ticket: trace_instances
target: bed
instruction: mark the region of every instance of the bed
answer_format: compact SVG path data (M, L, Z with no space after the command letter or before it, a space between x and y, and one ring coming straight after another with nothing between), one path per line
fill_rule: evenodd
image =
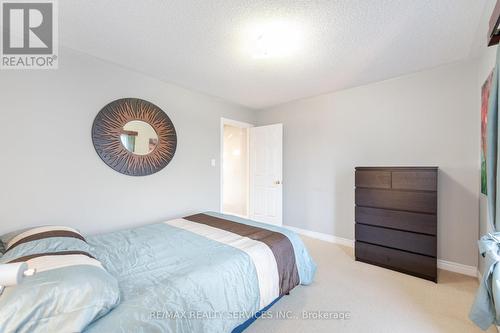
M240 332L258 317L260 310L267 309L282 297L288 294L299 284L306 285L312 283L316 267L299 237L288 229L259 223L249 220L212 212L207 212L169 221L85 238L86 248L92 258L100 262L105 270L116 280L119 288L119 299L109 303L107 314L95 312L88 318L94 316L84 328L85 332Z

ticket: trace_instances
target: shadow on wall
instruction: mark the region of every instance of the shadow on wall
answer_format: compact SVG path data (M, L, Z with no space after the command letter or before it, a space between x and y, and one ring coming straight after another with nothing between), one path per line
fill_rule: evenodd
M355 206L355 167L353 167L336 170L335 175L335 200L333 205L335 212L334 219L338 222L333 224L333 234L343 238L354 240ZM347 223L342 223L339 221L352 221L351 225Z
M477 247L476 242L478 238L478 229L475 233L470 233L470 224L476 224L478 219L477 213L478 209L471 211L464 211L464 207L468 207L473 203L478 205L478 193L472 192L455 180L452 174L467 174L471 170L455 169L445 168L444 170L439 168L438 181L438 258L456 262L462 262L469 265L477 265ZM467 263L463 262L464 258L468 258ZM441 244L447 244L446 248Z

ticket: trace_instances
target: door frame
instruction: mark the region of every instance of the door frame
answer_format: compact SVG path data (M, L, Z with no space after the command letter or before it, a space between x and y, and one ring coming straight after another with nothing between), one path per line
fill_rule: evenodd
M255 126L254 124L248 123L227 118L221 117L220 126L220 190L220 202L219 211L224 214L224 168L223 160L224 158L224 125L228 125L240 128L244 128L247 129L247 155L246 153L247 170L249 170L250 165L249 156L250 158L249 145L249 131L248 129ZM246 201L247 199L246 208L246 213L244 217L248 217L249 211L249 172L247 172L246 183L247 181L247 186Z

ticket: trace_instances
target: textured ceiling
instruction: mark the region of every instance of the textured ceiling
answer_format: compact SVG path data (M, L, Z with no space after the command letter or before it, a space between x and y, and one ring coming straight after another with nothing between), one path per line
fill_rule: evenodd
M486 0L339 0L335 1L203 0L65 0L59 2L61 44L150 75L156 78L253 108L263 108L293 100L381 80L464 59L469 57ZM246 32L250 27L275 21L289 22L301 31L302 46L291 56L273 59L256 59L243 48Z

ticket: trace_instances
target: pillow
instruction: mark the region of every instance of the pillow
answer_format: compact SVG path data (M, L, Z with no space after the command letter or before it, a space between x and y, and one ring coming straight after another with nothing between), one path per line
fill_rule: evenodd
M26 229L16 230L16 231L1 235L0 236L0 250L2 254L6 251L5 248L9 240L21 233L29 229L30 228L24 228Z
M105 315L112 309L120 303L120 293L117 280L106 271L101 264L91 253L91 248L86 242L84 237L76 230L65 227L38 227L20 232L9 238L6 243L6 251L0 259L0 264L22 262L26 262L29 268L36 268L36 274L25 278L18 286L6 287L0 298L0 332L81 332L92 322Z
M9 242L8 241L17 235L27 230L32 229L30 228L24 228L26 229L17 230L6 234L0 235L0 241L4 247L4 252L5 250L5 244Z
M42 227L30 228L16 231L0 236L0 239L4 245L6 251L20 244L35 240L43 239L45 238L62 237L77 238L85 241L84 237L80 233L78 230L69 227L61 226L40 226Z

